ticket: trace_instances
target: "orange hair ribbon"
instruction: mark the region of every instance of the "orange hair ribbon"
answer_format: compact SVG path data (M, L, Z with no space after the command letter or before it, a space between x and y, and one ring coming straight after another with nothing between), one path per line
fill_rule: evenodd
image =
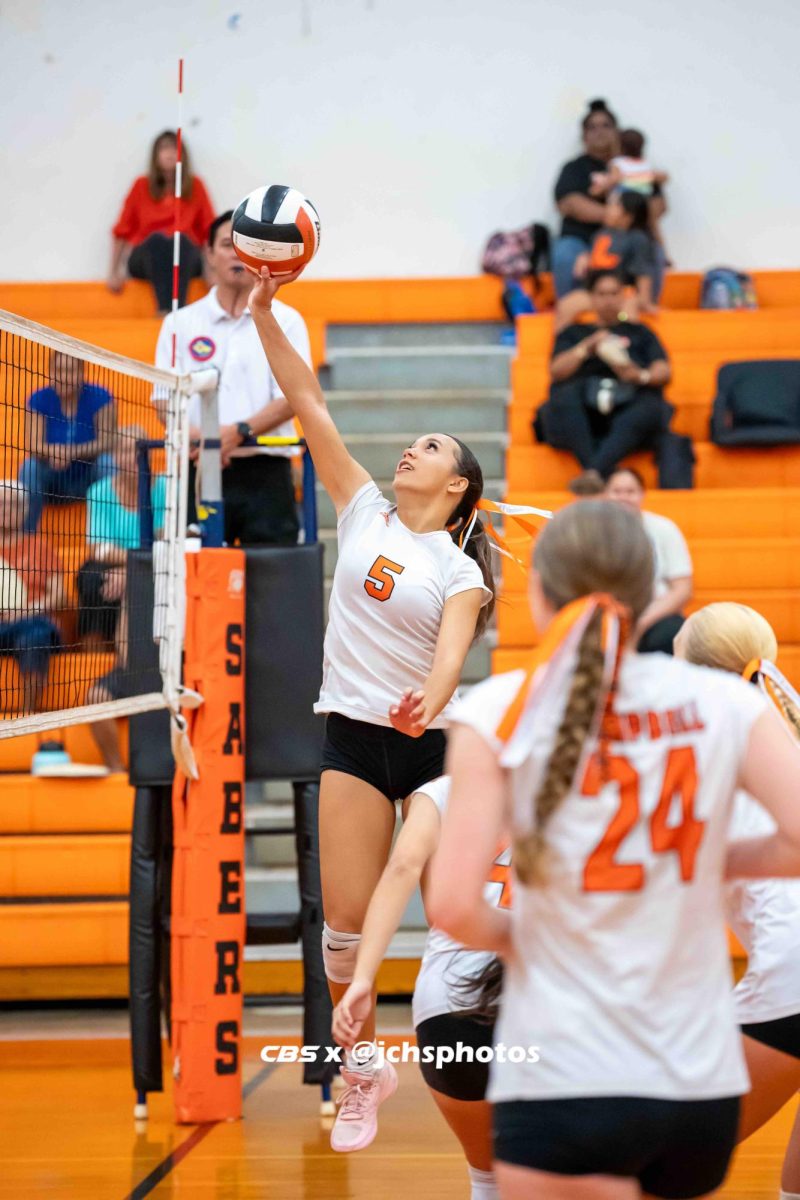
M745 681L754 682L775 707L785 723L786 719L779 694L781 690L800 710L800 695L797 691L789 682L775 664L765 659L753 659L747 665L742 673L742 677Z
M611 711L618 673L631 622L631 612L614 597L605 593L592 593L568 604L558 612L548 627L540 645L533 652L520 687L496 730L496 736L507 747L508 755L504 765L514 765L524 757L525 746L512 747L512 742L524 716L530 713L535 720L535 711L542 705L552 703L551 691L566 674L571 675L581 637L598 609L602 612L602 644L605 657L604 680L594 724L601 740L600 751L602 760L606 755L608 736L606 718Z

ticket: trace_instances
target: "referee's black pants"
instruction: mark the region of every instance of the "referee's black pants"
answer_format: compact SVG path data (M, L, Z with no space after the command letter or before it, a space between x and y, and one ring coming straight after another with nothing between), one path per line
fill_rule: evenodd
M229 466L222 471L222 486L224 505L224 537L228 545L232 545L238 540L242 546L267 544L296 545L299 528L290 461L287 457L261 454L232 458ZM197 523L195 496L196 471L194 464L190 462L188 509L188 524Z

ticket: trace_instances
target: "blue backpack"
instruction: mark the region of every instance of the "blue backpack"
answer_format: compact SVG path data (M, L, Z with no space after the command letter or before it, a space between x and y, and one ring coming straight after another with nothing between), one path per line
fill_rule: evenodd
M753 309L758 308L754 282L749 274L730 268L715 268L707 271L702 280L700 309L728 310Z

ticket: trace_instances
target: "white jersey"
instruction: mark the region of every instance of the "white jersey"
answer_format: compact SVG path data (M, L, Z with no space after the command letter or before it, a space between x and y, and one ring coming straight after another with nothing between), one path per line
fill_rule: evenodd
M329 620L325 640L322 690L314 711L320 713L334 712L358 720L389 727L388 711L406 688L421 689L432 667L445 601L465 590L482 589L485 603L491 598L476 562L459 549L445 530L421 534L410 531L371 480L357 492L338 517L338 559L329 607ZM447 727L452 700L431 724L432 728Z
M580 788L569 793L547 824L548 883L534 888L516 881L512 910L513 954L507 963L497 1040L510 1045L540 1047L539 1063L494 1063L489 1100L627 1095L667 1099L719 1098L744 1093L748 1084L734 1011L723 902L723 874L732 801L751 726L767 705L757 691L732 676L660 655L625 655L609 723L608 783L603 784L596 757L587 758ZM533 799L567 700L565 695L550 708L539 705L535 722L524 712L504 753L519 750L520 765L509 769L510 822L518 834L532 830ZM504 750L495 732L525 677L520 671L478 684L453 717L478 731L500 756Z
M728 920L748 955L747 971L733 992L737 1019L742 1024L770 1021L800 1013L800 880L796 879L738 880L727 887L727 906ZM775 832L776 825L769 813L743 790L736 794L729 836L734 840L766 836Z
M431 927L427 937L412 1000L413 1024L415 1028L422 1022L436 1016L459 1011L474 1002L458 984L476 975L494 958L490 952L470 950L435 927ZM488 903L505 908L510 908L510 847L500 849L495 859L484 889L484 897ZM450 777L443 776L417 789L432 800L442 819L446 810L450 789Z

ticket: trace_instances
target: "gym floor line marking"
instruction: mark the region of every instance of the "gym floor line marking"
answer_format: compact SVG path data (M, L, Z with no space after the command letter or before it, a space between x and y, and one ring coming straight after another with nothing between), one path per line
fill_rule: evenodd
M198 1125L188 1137L173 1150L130 1192L125 1196L124 1200L144 1200L166 1176L170 1174L210 1133L220 1123L216 1121ZM247 1099L277 1068L279 1064L266 1064L243 1088L243 1099Z

